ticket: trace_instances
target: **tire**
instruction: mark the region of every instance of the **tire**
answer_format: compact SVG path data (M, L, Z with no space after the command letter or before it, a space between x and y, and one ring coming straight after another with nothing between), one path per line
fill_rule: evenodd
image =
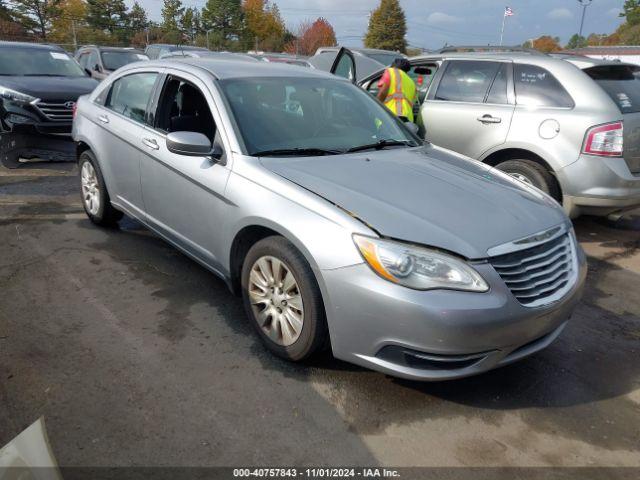
M89 150L82 152L79 158L79 172L82 204L87 215L92 222L97 225L107 227L114 227L124 214L112 206L103 176L94 154ZM92 171L95 176L95 181L89 182L85 181L83 175L87 174L91 174Z
M251 247L243 263L241 279L243 301L246 313L261 339L267 348L277 356L295 362L306 360L328 343L328 331L325 313L320 290L315 277L308 263L301 253L285 238L278 236L272 236L261 240ZM272 273L277 270L278 261L284 268L279 276L282 282L269 282L268 275L261 273L271 267L271 278L277 277ZM287 270L296 285L285 292L277 286L285 283L291 284L291 279L286 275ZM271 284L276 285L272 290Z
M502 171L536 187L548 194L556 200L560 200L560 191L555 177L543 166L535 161L524 159L516 159L503 162L495 167Z

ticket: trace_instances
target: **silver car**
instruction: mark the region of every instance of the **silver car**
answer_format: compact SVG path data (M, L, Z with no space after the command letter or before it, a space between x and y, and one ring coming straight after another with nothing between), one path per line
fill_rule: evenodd
M640 206L640 66L567 55L560 58L538 53L510 52L444 52L411 58L412 69L409 73L416 81L420 93L416 111L416 119L426 140L496 167L543 190L560 202L572 218L581 214L617 215ZM334 73L353 79L360 78L356 57L343 48L333 66ZM375 96L382 69L357 82Z
M551 197L490 167L423 142L368 94L343 79L310 69L278 64L199 59L153 62L125 67L108 78L94 93L79 100L72 130L77 146L83 204L90 219L98 225L113 225L125 212L226 281L232 291L242 295L247 314L265 345L277 355L296 361L303 360L328 345L337 358L397 376L425 381L469 376L515 361L546 347L560 334L580 297L585 277L585 258L564 212Z

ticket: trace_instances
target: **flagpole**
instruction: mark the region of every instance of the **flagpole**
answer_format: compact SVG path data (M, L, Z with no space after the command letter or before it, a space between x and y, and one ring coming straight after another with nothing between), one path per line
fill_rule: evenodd
M503 11L503 19L500 38L500 44L498 45L502 46L503 44L503 38L505 25L506 17L507 17L505 13Z

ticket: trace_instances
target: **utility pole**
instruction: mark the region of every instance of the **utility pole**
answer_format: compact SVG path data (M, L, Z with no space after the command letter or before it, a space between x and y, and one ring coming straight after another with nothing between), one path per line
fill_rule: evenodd
M583 35L583 30L586 13L587 7L594 1L592 0L577 0L578 2L583 8L579 33L579 36L582 37Z
M74 51L77 50L78 47L77 42L76 30L75 25L75 21L73 18L71 21L72 34L73 38Z
M146 35L146 46L150 45L149 44L149 28L147 27L145 31Z

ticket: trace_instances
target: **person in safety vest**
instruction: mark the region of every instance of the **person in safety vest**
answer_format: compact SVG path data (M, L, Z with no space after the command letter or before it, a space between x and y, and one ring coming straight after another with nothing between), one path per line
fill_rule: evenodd
M377 98L391 111L398 117L403 117L410 122L414 122L413 106L417 99L417 89L414 82L407 73L411 68L410 62L402 57L394 60L393 64L387 68L378 83L378 91Z

